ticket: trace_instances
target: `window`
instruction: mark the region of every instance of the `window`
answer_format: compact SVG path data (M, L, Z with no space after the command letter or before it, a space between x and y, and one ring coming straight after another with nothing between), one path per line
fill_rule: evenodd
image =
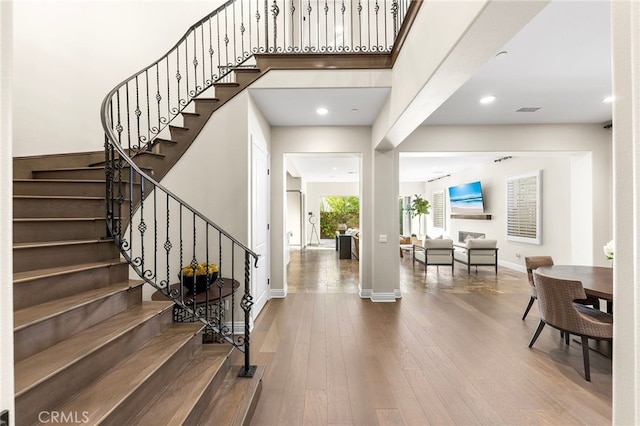
M538 170L533 172L517 176L507 178L507 240L515 241L534 244L541 244L541 183L542 171Z
M443 190L433 192L433 205L432 209L433 215L433 227L440 229L445 229L445 199L444 190Z

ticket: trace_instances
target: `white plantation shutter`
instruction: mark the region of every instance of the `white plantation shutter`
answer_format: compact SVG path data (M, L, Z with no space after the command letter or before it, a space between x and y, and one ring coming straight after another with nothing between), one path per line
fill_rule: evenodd
M542 170L537 171L513 177L507 177L507 240L536 244L541 244L541 182Z
M445 200L444 191L437 191L433 193L433 204L432 208L433 220L433 224L434 228L443 229L445 228Z

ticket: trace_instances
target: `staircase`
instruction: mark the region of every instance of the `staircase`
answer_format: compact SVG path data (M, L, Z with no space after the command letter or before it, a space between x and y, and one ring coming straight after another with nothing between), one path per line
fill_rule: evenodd
M202 344L203 323L172 323L172 301L142 301L142 280L129 280L129 264L122 259L115 241L105 238L105 184L104 153L81 153L66 155L16 159L14 187L14 314L16 425L73 423L126 425L247 424L258 397L264 366L259 366L253 378L236 378L237 369L230 366L231 344ZM152 151L134 156L134 162L148 174L159 180L188 148L213 112L261 74L257 69L242 69L237 83L223 83L217 98L195 99L195 112L184 112L182 126L170 126L171 139L157 139ZM142 195L139 183L134 181L132 199L134 206Z

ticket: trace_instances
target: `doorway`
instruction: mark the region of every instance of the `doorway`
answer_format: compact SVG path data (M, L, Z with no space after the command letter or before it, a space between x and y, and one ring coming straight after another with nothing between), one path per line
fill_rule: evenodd
M350 153L285 153L286 181L285 245L287 240L292 243L286 248L285 261L285 272L288 292L337 292L350 291L357 292L360 276L360 263L356 256L342 259L338 250L337 221L334 225L336 229L322 229L321 219L327 215L326 197L346 197L359 200L361 196L360 170L361 166L361 155ZM357 211L355 220L346 221L351 227L350 232L357 233L361 212Z

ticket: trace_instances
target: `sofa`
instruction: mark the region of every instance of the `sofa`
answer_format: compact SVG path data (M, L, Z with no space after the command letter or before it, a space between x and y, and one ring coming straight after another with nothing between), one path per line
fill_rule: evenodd
M496 275L498 269L497 240L480 238L482 239L476 239L468 238L463 243L455 244L453 256L456 261L467 265L468 273L469 275L470 273L471 266L475 266L477 271L477 266L494 266Z
M454 264L454 258L453 254L454 250L453 245L453 240L449 239L428 239L426 237L421 245L413 244L413 267L415 268L416 262L424 265L425 273L426 274L427 266L450 266L453 274Z

